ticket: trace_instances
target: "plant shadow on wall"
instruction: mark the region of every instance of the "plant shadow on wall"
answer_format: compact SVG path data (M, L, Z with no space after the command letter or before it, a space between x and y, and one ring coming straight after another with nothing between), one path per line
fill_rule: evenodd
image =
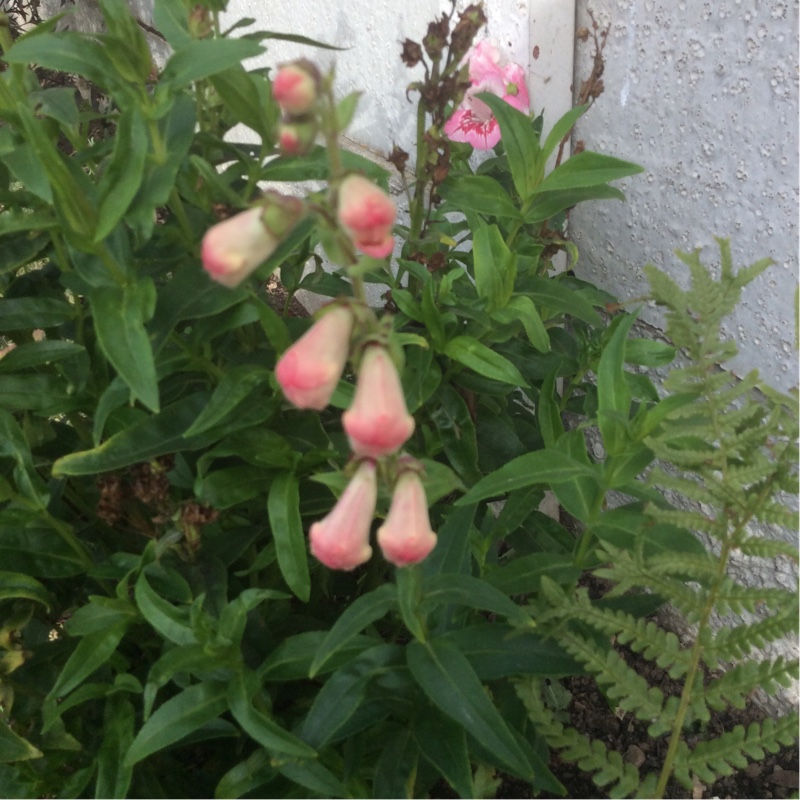
M0 83L0 225L2 269L0 392L0 783L6 796L423 797L445 782L461 797L492 796L499 774L557 796L565 791L549 768L551 750L576 762L612 795L660 796L671 776L685 786L729 772L795 738L796 714L710 735L710 711L740 704L755 687L774 692L797 671L793 662L750 658L751 649L796 628L796 596L788 590L740 587L725 574L729 557L794 558L792 550L753 534L751 520L792 525L779 493L795 490L796 400L768 390L755 403L756 375L737 383L716 367L734 354L718 325L767 261L736 271L723 241L718 281L694 253L681 254L694 282L690 293L651 269L652 297L668 309L669 335L691 358L672 372L662 399L643 368L668 365L675 348L630 335L635 315L621 312L614 298L569 273L551 274L556 252L579 256L564 234L565 216L578 201L623 199L612 183L641 171L625 160L585 151L547 167L587 105L573 109L544 136L518 68L477 37L486 19L478 5L434 19L421 42L405 41L402 58L417 74L418 132L408 225L397 222L384 169L339 147L339 138L356 111L358 96L336 97L333 78L305 59L270 70L242 68L272 37L312 45L296 35L249 31L249 21L220 32L221 2L156 1L154 20L174 53L159 71L123 0L101 0L107 33L56 32L53 19L14 41L3 26ZM567 725L548 686L576 674L594 678L608 704L642 720L666 748L659 771L641 771ZM275 312L264 284L276 269L290 301L301 287L333 298L314 320ZM82 75L110 97L105 112L79 104L66 86L42 89L30 65ZM626 666L613 641L650 658L683 686L669 699ZM645 617L668 601L698 628L689 648ZM577 536L537 510L547 489L580 524ZM757 609L757 619L712 633L710 618ZM309 180L323 187L304 196L258 187ZM664 499L663 487L700 502L703 513L678 509ZM580 587L587 571L611 582L599 600ZM254 133L250 145L227 142L224 134L241 122ZM598 427L606 455L590 457L583 433ZM385 287L385 310L365 302L367 284ZM494 147L493 155L473 169L473 145ZM736 665L704 683L703 666ZM713 554L697 543L698 529L716 542ZM614 510L605 501L612 490L628 498ZM564 411L580 417L578 429L564 429Z

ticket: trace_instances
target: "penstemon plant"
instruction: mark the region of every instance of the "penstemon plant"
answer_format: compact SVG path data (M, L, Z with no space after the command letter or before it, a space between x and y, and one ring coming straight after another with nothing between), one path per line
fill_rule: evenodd
M305 58L264 71L240 66L272 37L323 47L290 33L220 31L221 1L155 0L155 24L173 51L159 70L123 0L100 0L107 31L100 36L58 31L53 19L12 41L9 24L0 25L0 287L0 455L0 785L7 796L411 797L438 793L446 784L461 797L489 796L503 775L527 781L533 791L564 792L548 765L548 749L567 742L538 702L537 682L588 672L618 692L596 660L609 654L610 619L663 660L675 650L668 634L654 634L639 618L667 600L690 615L700 606L698 642L707 648L709 613L727 594L723 558L709 557L689 532L698 518L673 516L658 492L638 479L657 457L688 468L696 440L681 439L689 389L661 401L650 379L623 367L667 365L675 348L630 336L634 315L619 314L613 297L551 265L559 250L578 258L565 233L566 215L577 202L623 198L611 183L641 171L629 162L585 150L563 161L560 145L588 106L576 107L544 136L519 68L478 37L486 18L479 4L434 19L420 43L404 41L402 61L425 76L409 87L419 94L416 159L396 148L391 155L408 195L409 218L398 221L386 170L340 146L359 97L337 97L334 77ZM771 415L772 424L751 475L743 477L736 437L703 479L714 501L724 500L716 471L727 469L734 486L763 483L758 509L722 506L714 532L725 547L759 547L730 516L779 515L771 492L790 481L791 435ZM672 730L666 775L725 770L714 753L686 754L679 731L703 714L695 683L701 652L676 657L689 687L679 707L656 708L655 736ZM81 105L70 87L41 88L35 67L83 76L109 97L105 112ZM585 569L605 570L620 594L595 607L575 586ZM565 430L564 411L599 429L607 455L599 463L590 458L582 428ZM537 509L548 489L580 524L579 537ZM287 313L299 288L332 298L314 318ZM657 594L649 594L652 549L672 557ZM738 671L737 695L723 685L713 702L739 697L765 674ZM612 490L638 501L615 514L605 504ZM674 333L695 360L719 356ZM247 145L225 139L240 122L253 133ZM686 582L707 577L708 594L694 601ZM736 763L759 748L735 734ZM383 286L384 308L367 303L368 284ZM783 728L763 738L765 748L788 737ZM726 391L706 377L699 396ZM310 179L320 188L300 196L296 184ZM476 167L472 148L495 151ZM664 283L658 300L679 305Z

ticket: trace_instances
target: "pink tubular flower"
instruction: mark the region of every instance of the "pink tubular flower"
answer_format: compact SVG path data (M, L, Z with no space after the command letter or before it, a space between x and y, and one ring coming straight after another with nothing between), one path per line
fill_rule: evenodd
M281 240L303 215L304 207L300 200L270 192L265 197L262 203L214 225L206 233L201 244L201 256L204 268L212 279L230 288L236 287L272 254Z
M287 399L299 408L321 410L327 406L341 376L349 354L349 342L353 327L353 315L349 307L337 305L326 313L299 339L282 355L276 366L276 377Z
M499 63L499 53L496 48L484 41L474 47L469 57L469 76L472 85L467 91L462 102L445 124L444 133L453 141L470 143L475 149L490 150L499 142L501 134L498 122L487 105L474 95L487 92L497 95L510 105L527 114L530 102L523 67L513 62L501 67Z
M363 461L331 512L323 520L312 524L309 535L311 552L317 559L330 568L349 571L371 559L372 549L369 544L370 527L374 516L377 497L377 482L375 464L370 461Z
M419 476L416 472L410 471L401 474L395 487L390 509L384 524L378 529L377 540L385 558L398 567L418 563L426 558L436 545L436 534L431 530L425 491Z
M291 115L301 115L310 112L316 103L319 88L320 76L317 67L311 62L305 59L301 59L294 62L282 65L279 69L273 81L272 89L274 98L285 112Z
M367 255L377 258L384 258L391 254L394 244L392 229L396 216L396 208L394 202L376 185L364 177L357 175L350 175L342 182L339 192L339 205L338 212L339 220L357 248Z
M366 351L361 362L354 401L342 418L343 425L355 454L364 457L378 458L393 453L407 441L413 432L415 425L413 417L408 413L397 370L388 352L381 346L371 346Z

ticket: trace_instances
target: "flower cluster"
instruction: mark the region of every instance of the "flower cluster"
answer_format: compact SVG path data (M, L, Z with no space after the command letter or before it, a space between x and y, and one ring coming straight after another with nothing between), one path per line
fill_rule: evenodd
M363 345L353 403L343 416L343 425L358 465L355 474L331 512L322 520L313 524L310 530L310 550L321 562L334 569L351 570L371 558L370 530L376 507L378 480L377 462L398 452L414 432L414 420L407 410L398 373L388 349L382 344L369 341ZM282 355L276 367L276 377L288 400L299 408L319 410L328 405L349 357L357 323L352 306L335 303L327 309L316 323ZM418 462L402 456L396 460L396 478L391 506L385 522L378 530L378 543L386 559L399 567L422 561L435 546L436 538L430 526L425 493L420 477Z
M466 91L462 102L445 124L444 132L453 141L470 143L475 149L488 150L496 146L501 136L499 125L487 104L481 101L476 95L486 92L502 98L506 103L527 114L529 110L530 102L523 66L512 62L501 67L499 50L484 41L477 44L470 53L468 61L469 67L470 88Z

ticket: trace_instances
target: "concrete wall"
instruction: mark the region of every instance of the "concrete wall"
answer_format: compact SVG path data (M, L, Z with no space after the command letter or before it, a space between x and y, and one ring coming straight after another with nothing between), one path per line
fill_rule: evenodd
M606 91L579 126L577 134L591 149L620 155L642 164L647 172L626 182L627 204L597 203L578 207L571 217L571 232L581 252L579 273L624 298L642 294L647 289L640 267L649 261L678 277L686 272L671 253L676 249L707 248L707 264L717 257L713 235L731 238L735 264L745 265L768 255L778 263L750 286L727 329L742 351L733 368L740 375L755 367L769 384L785 390L797 385L797 352L795 348L795 312L798 275L798 2L789 0L605 0L579 1L578 25L590 26L589 6L602 26L610 23L604 80ZM580 49L576 59L576 82L590 70L591 49ZM656 309L645 309L644 318L659 327L662 319Z

